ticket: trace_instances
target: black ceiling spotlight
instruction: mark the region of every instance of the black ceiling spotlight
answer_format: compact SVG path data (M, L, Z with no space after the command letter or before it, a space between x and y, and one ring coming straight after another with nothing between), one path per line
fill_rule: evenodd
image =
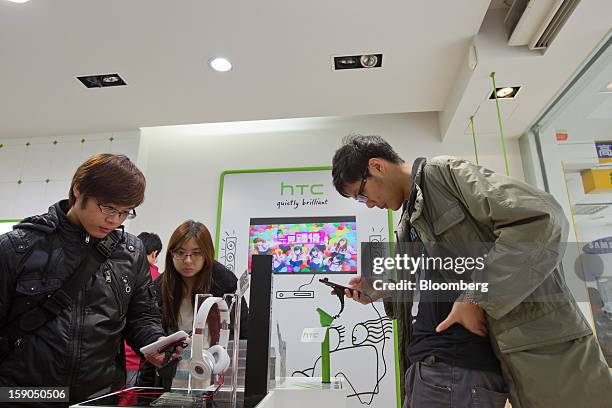
M120 86L127 85L123 79L117 74L100 74L102 75L82 76L76 77L88 88L96 88L107 87Z
M378 68L382 66L382 60L383 54L382 53L378 54L366 54L362 55L342 56L337 56L333 57L334 66L334 70L356 69L369 68Z
M512 87L497 87L495 93L491 93L489 99L494 101L495 97L496 92L498 100L499 99L514 99L521 88L520 86L516 86Z

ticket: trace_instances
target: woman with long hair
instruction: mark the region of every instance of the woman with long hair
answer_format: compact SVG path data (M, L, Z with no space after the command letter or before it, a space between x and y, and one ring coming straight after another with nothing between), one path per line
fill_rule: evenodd
M152 285L153 292L161 311L164 330L169 334L182 330L188 332L192 330L195 294L211 294L218 297L235 292L237 288L237 277L223 265L214 260L214 248L210 232L204 224L192 220L188 220L181 224L173 233L167 246L164 272ZM171 387L187 387L191 350L189 346L183 353L182 359L178 364ZM137 383L142 386L159 386L159 377L154 375L153 366L146 364ZM245 300L242 299L240 338L247 338L248 309ZM192 380L192 388L200 388L209 385ZM229 331L233 336L233 327Z

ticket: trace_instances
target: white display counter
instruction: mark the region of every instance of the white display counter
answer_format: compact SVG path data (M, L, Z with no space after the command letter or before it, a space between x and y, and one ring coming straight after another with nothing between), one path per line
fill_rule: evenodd
M347 392L345 380L341 378L332 378L330 384L321 384L321 377L291 377L287 378L277 378L272 390L257 404L256 408L324 408L328 407L343 408L347 407ZM71 405L70 408L91 408L126 407L138 407L149 406L148 402L153 402L160 393L159 388L139 387L133 387L128 389L112 393L77 404ZM213 400L207 400L203 407L220 408L231 407L228 401L217 401ZM185 389L175 390L184 393Z
M291 377L283 379L278 379L274 390L270 391L267 395L255 408L284 408L288 407L295 408L325 408L329 407L338 408L342 408L347 406L347 393L346 384L343 378L332 378L330 384L321 384L321 377Z

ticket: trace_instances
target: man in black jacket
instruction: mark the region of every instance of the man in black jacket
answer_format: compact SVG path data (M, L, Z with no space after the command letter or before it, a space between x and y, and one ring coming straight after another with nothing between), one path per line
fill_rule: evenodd
M76 402L110 391L118 386L117 379L124 368L119 357L123 338L136 350L157 340L164 335L159 314L152 298L147 258L141 241L121 229L125 219L136 217L135 209L144 199L145 177L126 156L101 153L90 158L78 168L72 180L68 199L52 205L46 214L26 218L10 232L0 236L0 387L69 387L69 402ZM69 281L84 282L74 289L71 296L57 296L61 292L71 294ZM147 357L155 364L160 365L160 355Z

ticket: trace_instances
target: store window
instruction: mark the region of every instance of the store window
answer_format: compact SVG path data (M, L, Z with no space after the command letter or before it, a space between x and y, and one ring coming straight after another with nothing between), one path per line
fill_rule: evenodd
M573 287L574 294L587 318L591 321L608 363L612 368L612 45L612 39L608 39L581 70L570 85L547 111L531 133L538 145L540 166L544 186L563 206L570 222L570 229L568 249L580 252L576 265L563 265L567 276L571 279L577 277L581 280L582 290Z

